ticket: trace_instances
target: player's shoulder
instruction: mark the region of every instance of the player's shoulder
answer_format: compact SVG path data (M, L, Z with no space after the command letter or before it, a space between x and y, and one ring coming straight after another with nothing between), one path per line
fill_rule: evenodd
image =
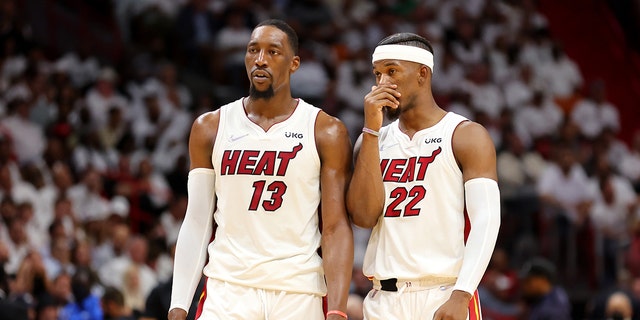
M213 141L217 135L218 129L220 122L220 109L216 109L218 110L209 111L197 116L192 125L191 132L191 138L200 138Z
M216 109L216 110L206 112L198 116L194 121L194 127L197 126L210 126L219 122L220 116L220 109Z
M325 135L337 137L341 137L348 134L346 127L342 121L336 117L332 116L328 114L324 111L320 110L317 115L315 128L316 136L320 137Z
M495 148L493 141L487 129L479 123L470 120L466 120L459 123L453 134L452 140L452 144L455 152L461 149L467 149L486 148L488 147Z

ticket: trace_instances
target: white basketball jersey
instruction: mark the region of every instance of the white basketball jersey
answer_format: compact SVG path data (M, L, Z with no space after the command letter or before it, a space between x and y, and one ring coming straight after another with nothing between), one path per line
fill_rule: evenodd
M468 119L449 111L444 118L435 125L417 132L411 139L399 130L398 120L380 129L379 145L381 165L386 197L383 212L372 232L364 258L363 271L366 276L381 279L397 278L402 279L418 279L430 276L456 278L461 267L464 247L464 190L462 173L457 164L452 149L452 135L459 123Z
M209 261L204 270L205 276L241 285L264 289L325 295L326 289L321 261L317 252L320 242L318 208L320 200L320 160L316 148L314 133L315 122L319 109L301 100L290 117L265 131L246 116L242 98L221 108L219 127L213 150L212 161L216 177L215 184L217 203L214 218L218 226L214 240L208 247Z

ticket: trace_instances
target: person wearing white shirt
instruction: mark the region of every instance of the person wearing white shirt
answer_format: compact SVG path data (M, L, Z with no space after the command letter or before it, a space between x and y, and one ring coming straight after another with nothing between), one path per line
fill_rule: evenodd
M118 76L112 68L108 67L101 70L96 83L86 94L86 106L90 114L92 123L96 129L100 128L105 125L107 118L107 114L109 109L114 106L122 109L124 117L127 121L129 118L129 103L126 98L117 92L115 86Z
M187 197L183 195L176 195L172 200L167 210L163 212L160 218L160 222L165 232L166 236L166 243L168 247L176 243L179 231L186 212L187 201Z
M605 95L605 86L603 82L597 81L591 85L589 97L577 103L571 114L571 118L579 127L582 134L589 139L594 139L601 133L604 128L609 128L616 132L620 129L620 124L619 113L616 107L607 101Z
M532 101L534 92L533 79L533 71L530 65L522 65L520 68L518 77L507 82L504 86L504 90L506 106L514 111L522 108L527 104Z
M500 88L491 81L488 67L482 64L476 64L471 69L467 77L468 80L462 83L462 89L470 94L471 102L471 106L476 110L483 111L493 120L497 120L504 106L504 97Z
M465 72L463 67L456 59L453 53L449 49L444 49L442 55L442 64L434 64L434 81L432 86L434 94L443 95L451 94L465 79Z
M638 205L637 197L631 185L627 179L616 175L611 174L598 178L591 179L591 187L595 193L595 201L590 213L596 233L596 238L597 252L600 257L599 261L601 273L600 276L605 285L615 284L622 260L623 252L620 247L629 240L630 234L630 223L633 212Z
M583 78L580 70L576 63L564 53L562 47L557 44L552 47L552 60L540 66L538 74L540 82L545 83L549 94L555 98L565 98L571 96L576 90L582 86L583 82Z
M11 136L13 148L19 162L23 163L31 161L41 161L42 156L46 145L46 141L43 130L41 127L30 121L29 117L31 106L27 101L20 98L16 98L8 103L9 115L0 122L0 126L6 128Z
M631 147L628 153L619 160L618 169L622 175L629 179L632 183L637 192L640 192L640 131L637 131L634 135L632 140Z
M563 118L562 110L550 99L546 98L542 90L538 90L533 93L531 102L524 105L521 109L517 111L514 118L515 126L518 130L520 137L527 146L532 145L536 140L550 137L556 133L562 122Z
M577 161L577 151L566 145L558 145L555 151L555 163L551 163L542 174L538 181L537 188L540 199L543 205L543 216L551 226L547 236L551 240L547 249L551 251L552 258L567 275L575 276L578 270L577 265L579 257L593 252L589 243L578 243L578 236L589 224L588 215L592 200L588 187L588 178L584 170ZM589 265L587 272L592 272L594 267Z

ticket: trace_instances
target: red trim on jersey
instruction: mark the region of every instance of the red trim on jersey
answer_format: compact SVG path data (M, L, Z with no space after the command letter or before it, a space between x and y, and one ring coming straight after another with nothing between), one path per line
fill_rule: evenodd
M207 287L208 277L205 277L205 281L199 298L197 307L195 315L195 320L199 319L202 313L204 305L204 303L207 297ZM217 225L214 221L213 224L212 232L209 243L211 243L215 238L215 233L217 229ZM207 251L207 262L209 257L208 253L208 249Z
M469 320L482 320L482 317L480 303L478 292L476 289L472 298L469 303Z
M464 241L465 245L471 229L471 225L470 221L466 208L465 208L463 213L464 213L465 224L464 227Z
M204 305L207 295L207 287L208 277L205 281L202 292L199 299L196 311L195 318L195 319L199 319L202 313Z
M472 298L469 303L469 320L482 320L480 302L479 297L477 289L474 293ZM471 229L471 224L469 218L466 208L465 207L464 214L465 223L464 228L464 239L465 245Z

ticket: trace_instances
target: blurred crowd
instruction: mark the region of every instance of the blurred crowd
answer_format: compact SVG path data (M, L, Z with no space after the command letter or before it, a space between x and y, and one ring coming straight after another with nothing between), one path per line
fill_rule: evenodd
M433 91L439 106L485 125L497 146L499 181L502 199L502 226L494 256L479 289L485 320L534 319L546 310L557 312L552 319L640 319L640 131L628 143L619 139L620 121L617 108L607 100L606 83L598 80L586 83L576 62L566 55L560 42L549 33L547 18L538 11L535 0L290 0L146 0L86 1L114 21L126 50L122 59L113 62L80 43L72 50L53 52L34 39L29 14L17 0L0 0L0 265L0 319L166 319L171 283L173 249L187 203L186 180L189 167L187 144L191 122L198 116L249 92L243 55L253 27L264 18L284 18L299 33L301 67L292 77L292 93L344 121L354 142L362 128L363 97L376 82L371 73L370 55L377 42L388 34L405 31L418 33L431 40L435 53ZM356 252L349 317L359 320L361 304L371 285L360 270L369 231L354 227Z

